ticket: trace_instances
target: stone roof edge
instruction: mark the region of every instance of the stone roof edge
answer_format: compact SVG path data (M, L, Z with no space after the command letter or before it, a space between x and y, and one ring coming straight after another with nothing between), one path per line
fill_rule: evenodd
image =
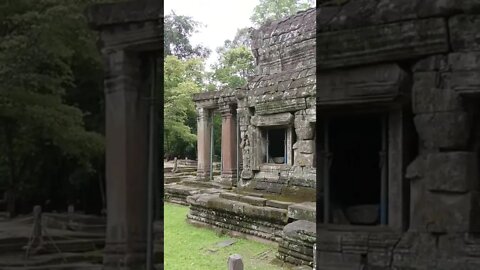
M226 89L214 91L210 91L193 94L192 98L193 98L194 101L200 101L217 99L221 97L233 97L236 95L236 91L240 89L241 88L236 88L238 89Z

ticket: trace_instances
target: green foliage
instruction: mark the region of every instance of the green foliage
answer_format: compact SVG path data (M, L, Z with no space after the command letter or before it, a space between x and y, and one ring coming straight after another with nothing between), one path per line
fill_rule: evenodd
M174 55L181 59L193 57L208 57L210 51L206 48L200 45L192 46L189 40L192 34L197 32L198 28L202 26L200 23L187 16L177 15L172 10L172 13L164 17L164 56Z
M191 155L195 153L196 137L194 127L196 124L196 114L192 95L201 91L203 86L204 70L203 60L200 58L193 58L185 60L181 60L175 56L167 56L164 60L164 126L164 149L165 153L168 157Z
M88 120L90 130L99 130L103 123L101 112L102 83L101 60L95 43L96 37L88 28L83 13L87 4L94 2L90 0L65 1L59 0L19 0L7 2L0 10L0 15L3 19L0 23L0 132L0 177L4 182L0 184L18 192L24 187L34 188L47 179L41 179L43 173L50 171L60 171L66 168L82 168L88 172L93 172L93 160L101 158L104 150L103 136L97 132L86 130L85 120ZM49 163L46 157L64 161L62 165ZM62 177L68 178L68 173L63 173Z
M214 66L213 78L220 83L220 86L227 87L232 89L242 87L246 85L248 76L253 75L254 69L254 58L252 52L248 48L241 44L239 47L228 48L220 55L218 64Z
M266 23L272 20L277 20L288 16L293 15L298 12L309 8L314 6L314 2L310 0L260 0L260 4L254 8L253 14L250 18L251 21L258 26Z

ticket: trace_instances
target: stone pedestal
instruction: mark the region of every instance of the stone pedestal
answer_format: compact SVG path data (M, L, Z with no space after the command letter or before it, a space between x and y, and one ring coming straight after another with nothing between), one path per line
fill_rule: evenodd
M197 179L201 181L208 181L210 177L211 163L211 140L212 120L211 113L208 109L202 108L198 108L197 111L197 156L198 160L197 175Z
M221 145L222 163L222 167L221 178L223 183L231 186L235 180L237 176L237 151L236 124L236 110L230 106L221 109L222 121L222 136Z

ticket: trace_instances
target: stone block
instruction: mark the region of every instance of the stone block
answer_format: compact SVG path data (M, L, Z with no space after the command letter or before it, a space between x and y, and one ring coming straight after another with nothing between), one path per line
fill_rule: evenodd
M477 190L463 194L453 193L425 192L414 207L412 217L411 229L422 232L445 233L457 233L480 232L480 204Z
M450 112L428 113L415 116L414 119L415 125L421 141L426 149L464 149L469 140L471 127L470 126L470 122L469 115L465 112L457 111L455 112Z
M234 201L228 200L222 198L216 197L218 198L213 198L208 201L206 205L207 208L212 209L224 211L228 212L232 212L233 211L233 207Z
M261 216L259 216L263 219L270 220L274 221L278 223L286 223L288 219L288 211L284 209L280 209L271 207L262 207Z
M263 115L256 115L251 118L251 123L252 125L261 127L268 126L278 126L289 125L293 123L293 118L294 120L293 114L289 113L279 113L281 114Z
M298 149L297 151L296 149L294 156L294 165L299 166L304 166L309 167L313 166L315 161L314 158L314 154L309 154L299 153Z
M288 205L289 206L293 203L289 202L273 200L267 200L266 202L266 206L277 208L284 209L288 209Z
M297 220L305 220L313 222L316 222L316 203L314 202L305 202L303 203L293 204L288 207L288 218L291 218Z
M392 61L404 59L409 59L437 53L444 53L449 51L448 36L448 30L446 25L446 21L442 18L429 18L431 19L405 21L387 24L371 26L353 29L336 31L321 33L317 34L317 66L321 69L327 69L388 61Z
M419 114L426 113L445 112L459 110L462 108L461 98L454 90L447 88L443 88L444 84L439 72L418 72L414 74L413 97L413 109L414 113Z
M445 80L448 88L462 95L471 95L480 96L480 76L478 76L480 69L475 70L461 71L456 71L445 73Z
M252 205L259 206L265 206L267 200L266 199L253 196L240 196L238 199L239 201L247 203Z
M254 101L255 110L256 114L261 115L274 114L279 113L296 111L301 110L306 108L306 103L305 98L297 98L285 100L279 99L281 100L263 100L262 97L255 97L255 103Z
M452 53L448 54L448 63L450 70L455 71L479 71L480 69L480 52L454 52L456 53Z
M366 66L330 71L326 71L318 73L318 87L317 98L318 104L323 106L330 105L352 103L364 103L370 100L387 99L392 99L400 94L406 84L410 79L406 72L396 64L382 64L380 65L370 65Z
M341 233L324 230L318 227L321 224L317 224L317 246L317 251L332 252L341 252L342 250L342 237Z
M428 154L426 162L426 185L427 189L434 191L461 192L466 192L476 190L478 186L478 161L476 153L470 152L441 152Z
M324 251L318 253L318 262L317 268L320 269L339 269L337 270L363 269L364 265L361 254L350 254L331 252L322 252Z
M449 24L450 42L451 46L454 51L476 51L480 50L480 32L477 30L480 29L480 15L463 15L465 14L452 17L449 20Z
M299 186L311 188L315 188L316 186L316 170L314 169L307 169L310 167L293 166L291 171L290 169L288 178L290 187L291 186Z
M433 56L428 56L419 60L420 61L416 62L412 69L415 72L420 72L441 71L446 71L448 68L447 61L447 57L444 55L431 55Z
M446 17L456 14L461 13L477 13L480 7L480 2L477 0L435 0L433 1L424 1L416 2L416 10L419 17L445 16ZM403 0L396 0L401 1Z
M219 194L219 197L222 198L229 200L233 200L238 201L239 199L242 195L230 192L223 192Z
M406 171L406 178L412 180L422 179L424 177L426 162L426 156L424 155L418 155L416 159L409 164Z
M297 238L300 240L305 239L304 235L309 236L312 238L316 238L316 223L314 222L303 220L299 220L288 224L283 228L283 234L286 236L293 238Z
M300 153L309 154L310 154L314 153L315 149L315 141L313 140L299 140L293 145L293 149Z
M298 140L313 140L315 131L312 125L308 125L310 126L300 127L295 127L295 132Z

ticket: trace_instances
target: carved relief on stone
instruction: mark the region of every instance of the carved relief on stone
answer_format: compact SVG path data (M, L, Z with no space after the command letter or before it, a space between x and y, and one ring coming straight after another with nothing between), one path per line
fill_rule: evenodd
M209 119L209 114L210 114L208 109L202 107L198 107L196 108L197 116L197 121L204 121Z
M240 147L242 151L243 167L242 173L241 176L243 179L251 179L253 176L253 174L250 163L251 161L251 150L249 137L247 132L242 131L241 134L241 142Z

